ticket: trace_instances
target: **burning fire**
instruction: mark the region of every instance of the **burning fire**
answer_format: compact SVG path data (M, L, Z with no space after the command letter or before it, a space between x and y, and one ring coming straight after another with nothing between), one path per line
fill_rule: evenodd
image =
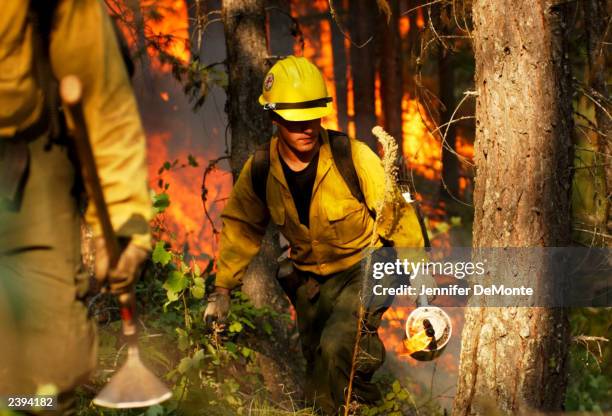
M169 132L150 134L147 139L148 148L150 187L159 193L164 192L169 195L170 205L161 216L162 228L166 230L164 235L158 236L173 243L173 249L179 251L187 251L194 257L206 257L215 255L218 247L211 224L205 220L202 211L202 205L198 185L201 180L202 170L208 161L204 156L194 156L199 166L194 168L187 163L189 155L185 150L172 151L168 143L171 137ZM216 221L215 228L220 228L219 216L223 206L222 201L231 193L232 179L230 173L215 169L209 176L207 183L207 209ZM169 171L165 171L160 175L157 170L167 161L171 162L178 160L178 164ZM159 178L170 186L165 190L159 188Z
M304 35L304 47L303 51L298 43L294 45L294 51L295 55L301 55L310 60L323 72L328 94L332 97L336 97L336 92L334 72L334 65L332 45L330 20L325 19L321 19L317 25L302 25L301 29ZM327 0L316 0L312 3L302 2L291 2L291 13L294 18L308 13L312 7L316 12L325 12L329 9ZM323 120L324 125L328 128L338 130L337 108L337 104L335 100L333 102L334 113Z
M209 254L214 255L217 249L213 236L212 227L204 218L198 190L202 171L208 159L218 156L194 154L201 167L195 169L190 167L164 172L164 180L171 185L167 192L172 203L163 217L173 236L172 241L188 246L193 255ZM171 70L170 65L160 60L160 50L183 64L190 61L187 0L141 0L139 10L144 21L144 29L141 35L159 44L159 50L151 47L147 49L153 73L165 76ZM440 138L432 136L429 132L435 128L434 123L426 117L417 100L405 94L402 101L403 143L404 156L410 168L417 174L431 180L440 180L442 166ZM301 29L304 35L304 49L300 51L298 44L294 52L309 58L322 70L330 96L336 96L331 24L335 24L328 17L301 22ZM163 128L156 128L148 138L152 188L157 189L157 170L165 162L177 159L184 164L188 156L186 151L174 151L169 148L169 141L175 130L167 131ZM214 221L218 221L221 206L219 202L229 195L231 188L231 176L218 171L211 174L207 183L209 190L207 206ZM354 97L350 58L351 42L345 37L344 48L346 63L347 97L348 135L355 135L354 115ZM133 49L138 38L133 28L134 14L123 0L106 0L113 13L120 13L125 25L120 25ZM291 2L291 12L294 17L328 13L330 4L325 0L316 0L312 2ZM172 104L172 110L177 110L176 100L180 92L166 85L158 94L162 105ZM473 156L473 145L457 132L456 151L470 160ZM377 72L375 85L376 97L376 115L380 119L382 111L380 92L380 76ZM444 216L444 207L428 207L424 205L423 209L429 217ZM402 16L399 21L402 38L412 29L408 16ZM328 128L338 129L338 119L335 113L324 121ZM416 27L422 28L425 21L420 8L417 12ZM460 189L465 189L471 184L468 179L460 177ZM435 218L430 218L431 223L435 225ZM183 125L175 131L181 131ZM337 111L336 102L333 109Z
M421 330L410 338L403 341L404 346L406 349L406 354L410 355L415 352L424 350L429 344L432 339L427 335L425 330Z
M133 51L139 40L143 35L149 42L147 49L147 54L151 59L152 68L163 73L169 73L172 69L170 64L162 61L161 53L185 65L190 61L189 40L189 30L187 4L186 0L141 0L137 11L132 9L122 0L107 0L106 4L112 15L120 16L117 23ZM135 12L142 16L142 24L138 26ZM136 32L142 30L141 35Z
M402 98L402 108L403 112L402 117L403 125L402 129L403 135L403 147L404 157L410 167L412 168L419 174L430 180L438 180L442 168L441 153L441 143L429 133L428 128L431 130L435 129L432 123L424 118L423 112L419 108L419 104L417 100L409 98L407 94Z

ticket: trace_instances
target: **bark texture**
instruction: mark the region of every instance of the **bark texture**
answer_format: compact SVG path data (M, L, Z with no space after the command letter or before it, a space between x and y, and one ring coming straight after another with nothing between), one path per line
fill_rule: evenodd
M355 122L356 136L368 144L373 150L376 146L376 140L370 130L376 125L375 104L375 43L372 37L376 34L375 27L375 20L378 13L376 4L374 0L362 0L350 2L349 13L350 36L353 42L350 48L351 69L353 82ZM364 44L371 38L370 42Z
M562 8L549 0L523 0L513 3L512 13L508 13L507 3L500 0L477 0L473 2L474 42L476 65L475 85L477 90L475 159L476 165L474 247L511 247L564 246L569 243L570 233L571 136L572 126L569 69L565 58ZM460 373L453 411L455 415L487 414L486 408L492 403L506 412L513 414L531 409L561 410L566 383L566 359L569 337L566 313L560 309L468 307L462 338ZM514 269L514 285L526 282L542 284L542 274L551 265L526 261Z
M332 44L334 67L334 74L336 90L336 97L334 97L337 107L338 129L344 132L348 132L348 113L347 90L348 86L347 81L347 53L344 42L345 38L340 29L334 20L330 18L330 22L332 37ZM344 23L346 12L340 3L336 1L334 5L336 12L336 18L340 20L342 27L347 27Z
M388 24L384 15L379 17L381 28L380 87L383 123L384 128L388 132L395 138L398 143L398 149L402 149L402 106L403 86L402 65L401 42L399 31L399 0L390 0L388 2L392 12L390 21Z
M226 41L228 76L228 80L226 108L232 135L230 164L234 178L238 176L246 160L258 145L268 140L272 132L272 127L271 123L262 110L258 102L264 76L269 68L265 62L268 55L265 24L266 18L263 0L223 0L222 15Z
M229 79L227 90L226 110L231 128L231 154L230 163L234 179L237 178L245 162L259 144L269 140L272 132L271 122L257 101L261 91L264 76L269 68L266 62L268 56L265 25L266 17L263 0L223 0L222 10L227 52L227 63ZM268 390L276 400L283 399L283 385L300 387L296 360L290 356L292 352L287 324L282 320L271 321L274 336L272 338L264 335L257 337L254 348L257 352L257 359ZM288 302L275 278L278 265L276 260L280 253L278 232L269 229L262 243L262 247L259 253L251 263L243 280L243 290L257 308L267 306L278 312L285 313L288 309Z

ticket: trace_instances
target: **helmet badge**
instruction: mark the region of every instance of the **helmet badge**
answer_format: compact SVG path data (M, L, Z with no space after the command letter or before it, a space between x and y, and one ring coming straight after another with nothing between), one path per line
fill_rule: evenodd
M266 77L264 81L264 90L266 91L270 91L273 85L274 81L274 75L271 73L269 73Z

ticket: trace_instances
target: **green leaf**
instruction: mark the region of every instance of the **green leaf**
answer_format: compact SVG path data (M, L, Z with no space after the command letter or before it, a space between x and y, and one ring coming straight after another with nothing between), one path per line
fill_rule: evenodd
M175 328L175 330L178 334L178 347L180 351L184 351L188 349L190 345L190 342L189 337L186 331L180 328Z
M200 277L197 277L193 279L194 281L194 285L197 286L201 287L205 287L205 281L204 279Z
M224 347L231 353L236 353L238 349L238 347L235 343L231 342L225 342Z
M237 333L242 331L243 330L243 326L240 322L236 321L235 321L228 327L229 332L233 333Z
M199 349L194 355L192 359L192 365L198 365L204 358L204 351L203 349Z
M241 351L241 353L243 356L248 358L252 353L254 351L246 347L243 347Z
M175 292L171 290L167 290L166 294L167 296L168 301L164 304L164 308L169 304L177 300L178 300L178 293Z
M170 201L169 196L168 194L164 192L165 193L155 194L153 197L153 202L154 212L157 214L164 212L166 208L170 205ZM168 185L163 188L168 189Z
M397 394L398 393L401 391L401 386L399 381L397 380L395 380L392 385L392 388L393 392Z
M438 224L437 224L435 228L437 232L442 233L446 233L450 229L450 225L446 222L442 222Z
M164 266L170 262L171 258L171 253L165 249L165 243L162 241L158 241L155 246L152 255L152 259L154 263L158 263Z
M166 290L178 293L185 289L188 285L188 280L186 276L182 273L178 271L172 271L163 286Z
M194 167L198 167L199 165L197 161L193 155L189 154L188 157L188 162L190 166Z
M199 286L193 286L191 290L191 295L196 299L201 299L203 298L205 294L205 290L203 287Z
M242 318L242 322L247 326L252 329L255 329L255 326L252 321L243 317Z
M150 406L145 413L145 416L163 416L164 412L164 409L161 405L157 404L156 405Z
M178 367L178 371L182 374L184 374L191 368L192 364L192 359L189 357L184 357L180 362Z
M271 335L273 331L273 329L270 323L266 321L267 322L264 322L262 326L264 331L267 335Z

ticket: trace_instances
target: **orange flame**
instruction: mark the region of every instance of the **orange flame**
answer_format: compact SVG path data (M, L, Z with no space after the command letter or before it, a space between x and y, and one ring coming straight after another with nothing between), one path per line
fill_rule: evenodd
M145 35L148 39L157 41L164 53L177 59L180 63L185 64L189 62L190 58L190 53L188 45L189 33L187 4L185 0L141 0L141 6L143 10L152 10L149 15L145 15ZM153 58L158 58L153 60L155 68L163 72L171 72L171 65L163 63L159 60L159 53L154 47L148 47L147 52Z
M317 25L307 25L302 23L301 29L304 35L304 48L302 51L299 44L294 44L294 51L295 55L301 55L310 60L322 71L325 81L328 95L332 97L336 97L336 92L334 70L334 63L331 36L331 28L330 21L326 19L321 19ZM303 2L297 3L291 2L291 13L294 18L306 15L314 8L317 12L327 12L328 4L326 0L316 0L310 4ZM323 119L323 124L328 128L338 130L337 105L335 99L333 102L334 113Z
M440 142L433 137L427 130L433 130L432 124L419 109L418 100L410 99L406 93L402 100L402 108L403 112L402 116L403 124L402 130L403 134L403 149L404 157L410 168L414 169L417 173L428 179L433 180L439 179L439 175L442 167L441 156L441 147Z
M168 131L162 133L150 134L147 138L150 187L159 193L165 192L169 195L170 205L160 217L167 235L157 236L173 243L173 249L180 252L187 244L190 254L196 257L203 255L212 256L216 254L218 248L211 224L204 219L201 199L198 191L202 173L202 168L207 162L206 158L201 156L194 156L200 167L195 168L187 165L188 155L187 150L172 151L169 145L171 135ZM218 220L220 212L223 207L219 202L227 197L231 191L232 179L230 174L221 170L215 170L210 175L207 181L207 208L213 218L217 219L216 228L221 227ZM157 169L167 161L179 160L176 167L159 175ZM158 182L159 177L170 186L166 191L159 189Z
M152 68L163 73L171 72L171 65L160 60L160 51L182 64L187 64L190 60L187 4L185 0L141 0L139 4L144 24L142 29L144 37L152 44L147 47L147 54L151 59ZM131 48L135 49L138 26L135 22L135 17L132 9L125 4L124 0L113 0L106 3L111 12L120 14L122 18L117 21L118 25Z
M381 91L381 87L380 72L376 70L375 77L375 113L377 120L377 124L383 124L383 115L382 106Z
M415 352L424 350L428 346L432 339L427 335L425 330L421 330L411 337L403 341L403 344L406 349L406 354L410 355Z

